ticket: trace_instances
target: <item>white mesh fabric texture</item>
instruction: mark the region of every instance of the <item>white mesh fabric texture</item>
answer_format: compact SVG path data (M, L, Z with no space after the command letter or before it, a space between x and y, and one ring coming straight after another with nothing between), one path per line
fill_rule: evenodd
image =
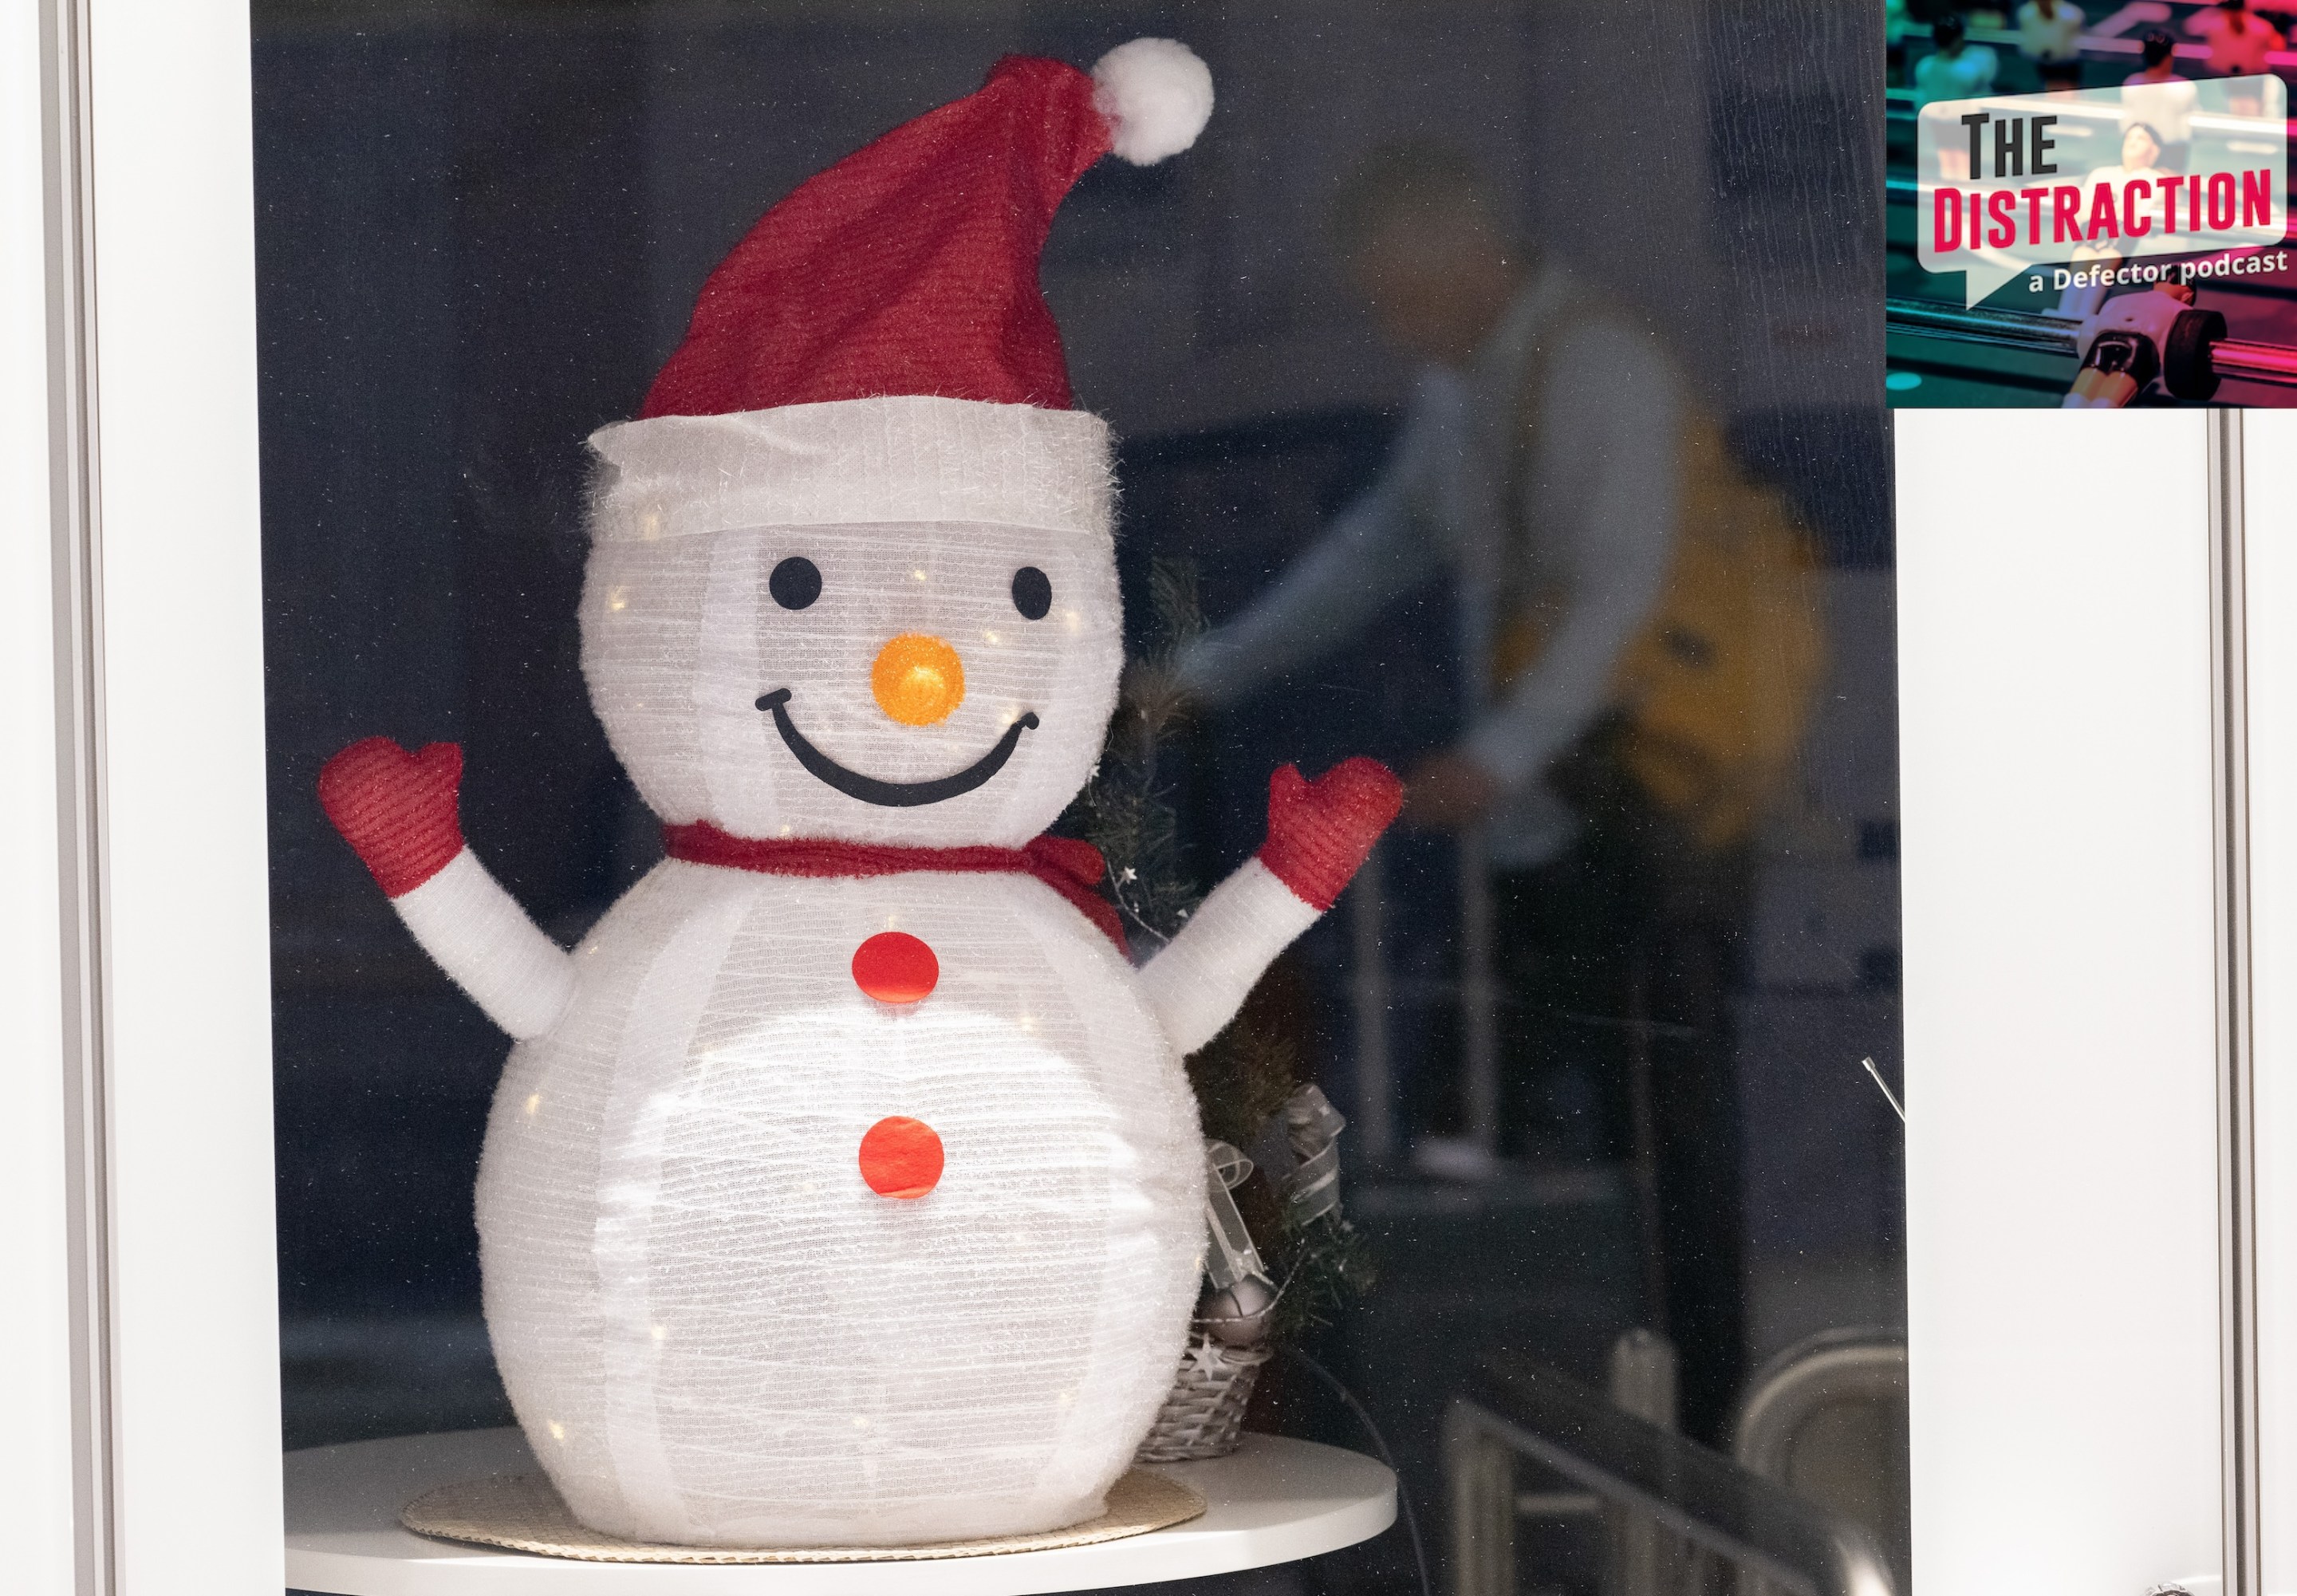
M707 1545L896 1544L1043 1531L1094 1516L1159 1408L1185 1341L1203 1246L1198 1126L1185 1077L1124 958L1074 907L1030 876L910 873L847 881L783 876L668 861L619 903L574 955L578 994L551 1032L515 1049L494 1107L477 1194L489 1329L523 1427L573 1512L593 1528L637 1539ZM735 835L926 846L1021 845L1044 830L1091 774L1123 662L1103 427L1090 417L947 400L874 400L607 429L594 440L608 464L581 612L584 672L610 739L650 807L669 822L707 820ZM891 638L935 638L962 663L963 698L933 725L898 722L875 697L871 667ZM873 1193L858 1167L863 1132L895 1115L932 1126L947 1155L940 1183L914 1200ZM931 782L976 769L1027 715L1009 760L975 789L923 805L875 804L810 771L759 699L785 692L788 721L817 757L875 783ZM891 929L924 938L940 962L934 991L907 1008L866 997L851 971L860 942ZM773 572L790 559L811 562L819 591L794 608L774 596ZM1051 601L1034 620L1015 596L1021 570L1041 572Z
M1088 413L943 398L900 396L811 404L719 415L657 417L610 424L589 440L604 467L591 513L592 535L600 541L649 540L739 526L942 521L995 522L1098 534L1110 526L1113 448L1106 424Z
M910 846L1021 845L1042 832L1090 777L1115 700L1124 650L1111 531L1054 531L999 523L934 522L745 527L643 541L600 541L592 551L581 608L582 658L593 701L614 748L652 810L673 823L706 819L737 835L823 837ZM1039 718L999 774L969 794L919 807L882 807L838 792L803 769L757 703L762 695L786 687L790 720L816 748L850 771L903 784L948 777L981 761L1024 712ZM894 721L872 696L871 665L889 640L918 633L949 643L963 664L965 696L948 719L924 728ZM792 556L811 560L822 577L819 596L803 610L782 609L768 591L775 566ZM1033 621L1016 608L1013 580L1027 566L1050 579L1051 609Z
M1181 930L1141 971L1144 995L1173 1049L1184 1056L1204 1046L1231 1020L1267 966L1319 917L1319 912L1282 883L1256 856L1222 882L1196 909Z
M518 1040L538 1035L547 1030L567 1007L575 988L574 965L566 951L543 933L466 847L430 879L390 901L422 947L504 1032Z
M1091 1517L1152 1420L1184 1345L1202 1248L1200 1141L1193 1098L1129 967L1074 908L1028 876L909 874L852 881L773 876L666 861L633 890L577 950L580 991L553 1032L515 1049L494 1107L477 1194L488 1321L505 1379L530 1441L575 1514L592 1527L632 1538L701 1544L904 1543L1043 1530ZM943 1139L946 1171L931 1194L911 1201L876 1196L859 1176L857 1147L869 1126L894 1114L923 1120ZM856 989L849 960L864 937L893 928L923 938L939 958L939 985L914 1008L881 1006Z

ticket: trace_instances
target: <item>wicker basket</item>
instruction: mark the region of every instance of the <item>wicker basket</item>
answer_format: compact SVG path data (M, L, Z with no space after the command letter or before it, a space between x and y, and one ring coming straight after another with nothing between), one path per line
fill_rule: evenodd
M1200 1329L1193 1332L1173 1386L1135 1460L1143 1463L1189 1461L1224 1456L1237 1449L1246 1411L1260 1369L1272 1354L1265 1346L1241 1349L1225 1346Z

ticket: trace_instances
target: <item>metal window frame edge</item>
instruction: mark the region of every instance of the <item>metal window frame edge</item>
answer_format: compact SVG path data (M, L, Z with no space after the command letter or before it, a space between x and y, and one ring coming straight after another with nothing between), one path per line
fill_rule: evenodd
M2219 409L2205 416L2209 505L2216 949L2219 1321L2224 1591L2227 1596L2264 1596L2259 1394L2256 1096L2248 750L2247 593L2243 416L2238 409Z
M97 455L88 18L83 0L43 0L40 9L45 247L47 288L47 358L56 749L59 919L70 1322L74 1573L82 1596L109 1596L117 1587L113 1468L111 1249L103 962L104 817L100 482Z

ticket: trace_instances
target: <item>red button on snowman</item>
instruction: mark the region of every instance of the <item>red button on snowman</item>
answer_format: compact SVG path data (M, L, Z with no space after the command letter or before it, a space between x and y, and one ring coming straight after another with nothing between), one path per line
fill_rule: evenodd
M457 749L356 743L322 773L321 800L424 947L515 1041L493 1108L476 1192L487 1319L503 1378L535 1454L584 1524L638 1540L704 1545L909 1544L1044 1531L1095 1517L1159 1408L1184 1345L1204 1250L1202 1140L1181 1059L1225 1025L1266 964L1333 901L1399 805L1385 769L1352 760L1313 784L1288 767L1272 784L1268 841L1152 959L1131 963L1090 846L1041 835L1089 777L1115 704L1122 654L1107 426L1075 407L1035 263L1056 204L1104 152L1146 163L1188 147L1211 111L1210 74L1179 44L1140 39L1084 73L1054 61L1008 57L977 92L893 131L775 205L707 281L687 334L632 421L603 428L581 626L585 679L616 753L665 827L669 855L569 954L543 935L461 842Z

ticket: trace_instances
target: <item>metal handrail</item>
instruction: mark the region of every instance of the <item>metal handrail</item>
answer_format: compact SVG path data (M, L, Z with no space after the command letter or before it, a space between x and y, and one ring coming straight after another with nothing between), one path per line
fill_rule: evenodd
M1789 1455L1804 1426L1821 1410L1846 1401L1905 1401L1907 1389L1907 1349L1903 1335L1893 1331L1853 1329L1830 1331L1792 1346L1757 1375L1740 1409L1732 1443L1736 1461L1769 1479L1782 1479Z
M1456 1478L1475 1493L1478 1448L1496 1445L1535 1460L1610 1503L1647 1516L1685 1540L1801 1596L1896 1596L1888 1562L1864 1529L1722 1456L1622 1411L1566 1377L1519 1354L1501 1353L1484 1360L1452 1405L1448 1421ZM1470 1544L1457 1559L1463 1592L1498 1584L1501 1568L1482 1569ZM1484 1494L1512 1504L1512 1492L1494 1492L1485 1481Z
M1980 307L1965 308L1949 302L1894 298L1886 300L1886 326L1891 331L2071 358L2079 354L2078 322L2063 317ZM2274 386L2297 386L2297 350L2277 345L2227 339L2209 345L2210 366L2218 375Z

